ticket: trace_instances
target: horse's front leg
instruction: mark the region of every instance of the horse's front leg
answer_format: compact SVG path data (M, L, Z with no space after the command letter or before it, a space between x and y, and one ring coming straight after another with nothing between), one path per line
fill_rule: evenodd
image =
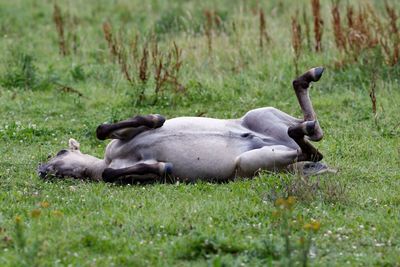
M165 118L160 115L156 114L157 115L147 115L145 116L139 115L127 120L111 124L102 124L97 127L96 132L97 138L101 140L110 139L119 139L123 140L130 139L142 132L151 129L159 128L164 124Z
M141 180L145 178L152 179L159 179L167 175L172 173L172 164L170 163L159 162L151 163L140 162L133 165L129 167L117 169L111 168L106 168L102 174L102 178L104 182L115 182L127 178L131 179L133 175L134 176L140 176Z

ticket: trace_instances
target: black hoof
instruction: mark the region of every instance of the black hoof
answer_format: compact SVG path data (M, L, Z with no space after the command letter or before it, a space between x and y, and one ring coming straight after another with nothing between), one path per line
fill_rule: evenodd
M172 163L165 163L164 170L164 174L168 174L167 175L172 173L172 169L173 167Z
M116 174L116 170L115 170L111 168L107 168L103 171L102 175L102 179L103 181L108 183L112 183L116 181L118 177Z
M103 140L107 139L107 133L106 128L109 126L106 124L101 124L103 125L99 125L96 130L96 135L99 140Z
M314 68L310 70L312 74L311 73L312 77L312 81L315 82L319 81L319 80L321 77L324 71L324 68L322 67L318 67Z
M166 119L162 116L158 114L153 114L155 115L150 115L152 116L152 120L154 124L154 127L152 128L157 128L162 127Z

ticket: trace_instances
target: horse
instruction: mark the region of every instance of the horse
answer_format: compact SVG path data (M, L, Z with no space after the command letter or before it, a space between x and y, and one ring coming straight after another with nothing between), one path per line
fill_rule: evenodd
M309 95L310 83L319 81L324 71L324 67L317 67L309 70L295 79L292 84L304 118L296 118L272 107L259 108L248 111L243 117L236 119L222 119L199 117L179 117L166 120L163 116L157 114L136 116L116 123L99 125L96 131L97 138L101 140L112 139L106 148L104 158L100 159L81 152L79 142L74 139L69 139L69 147L58 152L55 157L38 167L38 174L42 177L54 176L59 177L69 177L108 182L122 181L126 179L134 180L157 180L169 177L174 180L188 181L201 180L224 181L240 177L253 177L261 170L277 172L284 170L300 168L305 175L325 172L330 169L322 162L323 155L310 143L320 141L323 137L323 132L320 126Z

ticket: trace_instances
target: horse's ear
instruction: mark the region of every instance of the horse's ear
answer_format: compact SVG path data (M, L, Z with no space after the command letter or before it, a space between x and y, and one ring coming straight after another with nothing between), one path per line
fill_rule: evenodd
M80 149L80 145L78 141L72 138L70 138L69 141L69 149L74 150L78 150Z

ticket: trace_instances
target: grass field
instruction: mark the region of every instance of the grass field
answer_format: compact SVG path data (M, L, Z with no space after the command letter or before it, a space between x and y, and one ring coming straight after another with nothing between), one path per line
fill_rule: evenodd
M321 1L321 17L323 21L322 52L315 52L313 19L310 1L155 1L57 1L56 9L53 1L4 1L0 2L0 154L0 266L258 266L265 265L294 266L308 264L314 266L398 266L400 261L400 70L395 47L399 47L398 21L389 19L383 1L371 1L372 9L356 0L342 1L339 8L345 26L347 2L353 6L355 14L370 14L363 27L342 29L349 42L346 50L341 50L332 26L331 1ZM37 165L66 146L70 136L80 141L82 152L102 157L107 142L95 140L95 129L99 123L122 120L136 114L160 113L169 118L183 115L228 118L239 117L252 108L273 106L301 118L301 112L290 83L296 74L295 61L300 72L319 65L327 67L324 76L311 90L312 100L326 137L317 146L324 155L324 162L337 169L338 174L304 179L295 175L263 173L251 180L240 179L224 184L203 183L189 184L117 185L73 180L43 181L36 173ZM292 21L301 25L301 36L292 37ZM388 2L399 15L400 5L396 0ZM160 59L164 65L157 77ZM310 37L307 42L307 24Z

